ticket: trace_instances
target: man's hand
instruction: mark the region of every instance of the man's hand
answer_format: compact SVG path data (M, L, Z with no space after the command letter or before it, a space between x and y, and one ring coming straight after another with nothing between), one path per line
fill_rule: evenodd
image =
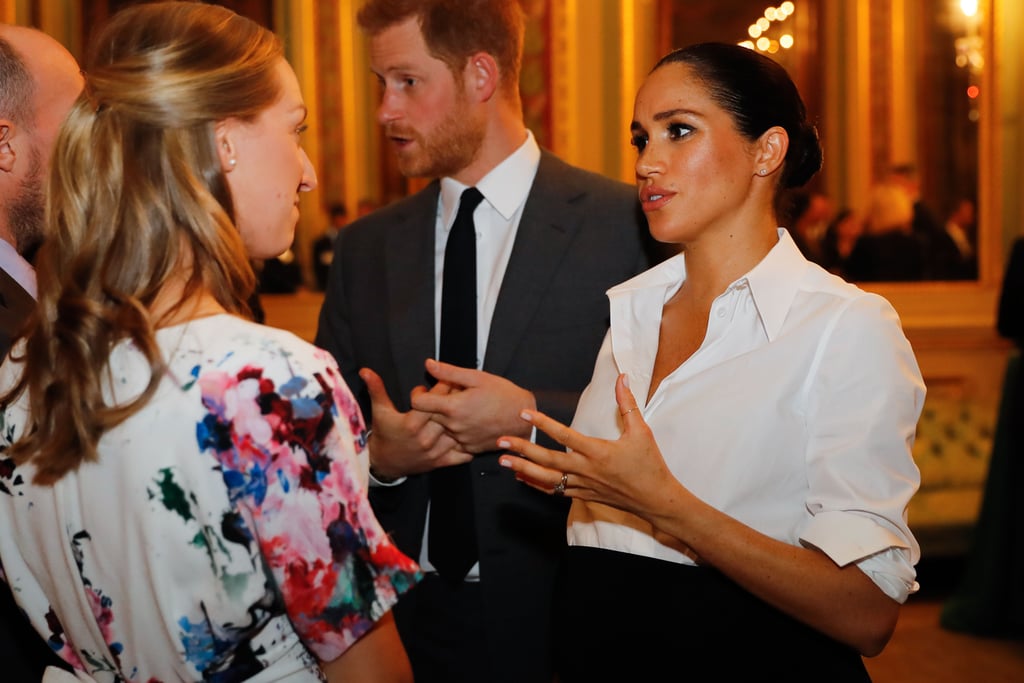
M455 440L461 450L474 454L495 449L496 439L502 435L516 435L529 438L533 429L519 417L524 409L536 410L536 399L532 393L499 376L474 369L463 368L430 359L426 361L426 369L439 383L429 392L414 393L412 397L413 409L431 415L432 421L443 428L447 436ZM450 389L442 392L436 391L437 387L444 385Z
M363 368L359 373L367 388L371 401L373 427L369 442L370 463L374 473L386 478L395 478L429 471L441 467L469 462L473 457L460 448L454 439L446 433L442 426L431 420L431 414L414 409L404 413L398 411L389 396L379 375L368 368ZM451 387L444 383L437 383L429 392L424 386L416 387L411 394L414 405L420 395L445 395L451 392Z

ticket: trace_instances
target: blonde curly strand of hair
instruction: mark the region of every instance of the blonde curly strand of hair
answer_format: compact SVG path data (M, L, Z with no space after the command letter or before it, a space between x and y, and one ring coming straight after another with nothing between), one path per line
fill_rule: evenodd
M26 431L7 453L17 464L32 460L38 483L53 483L84 462L96 460L100 436L145 406L156 390L166 368L155 335L163 318L154 321L150 307L172 279L186 273L183 291L168 316L200 293L207 293L229 312L244 314L256 280L233 219L234 207L216 152L215 123L230 118L252 120L280 95L274 68L283 56L281 44L268 30L221 7L191 2L167 2L132 6L116 14L94 44L86 69L86 87L60 130L51 164L46 240L38 255L39 307L28 325L19 358L24 367L18 383L1 400L6 405L27 390L29 414ZM127 402L109 405L109 358L114 346L129 340L148 362L151 375L145 390Z

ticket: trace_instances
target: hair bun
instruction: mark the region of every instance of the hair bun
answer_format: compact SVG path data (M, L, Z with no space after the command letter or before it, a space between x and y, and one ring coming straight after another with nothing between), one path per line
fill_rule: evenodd
M797 139L790 139L790 160L787 166L788 173L784 181L784 188L796 188L801 187L822 168L823 158L823 153L817 129L812 124L804 122L800 127Z

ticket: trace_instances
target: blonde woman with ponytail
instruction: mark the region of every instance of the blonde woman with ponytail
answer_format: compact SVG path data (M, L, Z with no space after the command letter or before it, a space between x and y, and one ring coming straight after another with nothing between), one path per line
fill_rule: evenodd
M290 245L298 216L298 194L316 188L315 173L300 143L306 112L296 78L272 32L221 7L184 1L133 6L115 15L91 47L84 90L60 130L52 162L45 241L38 258L39 309L0 371L0 525L0 559L4 576L35 628L78 674L111 681L222 681L411 680L408 665L389 610L420 578L418 567L392 546L368 506L362 469L367 434L359 409L329 356L291 335L251 323L246 303L256 283L248 259L274 256Z

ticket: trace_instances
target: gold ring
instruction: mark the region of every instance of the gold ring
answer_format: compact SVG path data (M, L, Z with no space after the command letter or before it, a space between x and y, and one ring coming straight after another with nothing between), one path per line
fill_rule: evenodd
M560 482L555 486L553 490L553 494L560 496L564 495L567 485L568 473L563 473Z
M636 409L635 405L634 407L622 413L621 414L622 418L628 415L636 410Z

